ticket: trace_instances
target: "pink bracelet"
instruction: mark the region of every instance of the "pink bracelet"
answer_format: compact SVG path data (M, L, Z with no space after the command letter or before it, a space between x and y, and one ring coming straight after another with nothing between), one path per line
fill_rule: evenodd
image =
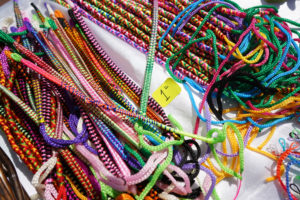
M148 178L154 171L159 163L164 160L167 156L167 152L165 149L164 151L156 152L151 155L147 162L144 166L138 173L133 175L129 177L125 177L126 183L129 185L134 185L140 183Z
M174 189L176 188L182 192L181 194L183 195L187 195L187 194L192 192L192 191L189 178L185 172L178 167L174 165L169 165L167 168L168 170L165 170L164 173L167 177L171 180L175 187ZM180 185L170 173L169 170L172 171L174 171L183 178L184 182L185 182L185 186L184 187Z
M122 174L126 177L131 175L130 169L127 166L121 157L112 146L109 141L108 141L106 137L105 137L101 134L99 134L106 145L108 149L112 155L112 157L115 161L115 162L119 168ZM93 120L92 121L92 122L95 126L99 133L101 133L98 126L95 124Z
M75 148L88 160L94 169L100 181L112 187L117 190L122 191L128 191L128 186L126 185L124 180L120 178L118 178L111 174L104 166L105 166L99 158L95 155L90 152L81 144L75 144ZM64 131L68 136L70 139L74 139L75 138L73 134L72 134L68 129L64 124Z
M50 33L57 46L59 50L60 48L61 52L69 64L69 65L74 73L77 77L81 83L82 85L86 90L93 98L101 103L104 103L102 98L100 98L100 97L93 88L82 75L77 68L71 57L68 54L63 46L59 40L51 30ZM114 113L111 111L104 110L102 109L104 113L116 122L119 126L121 128L128 134L137 142L138 142L138 138L137 135L131 127L130 127L121 119Z

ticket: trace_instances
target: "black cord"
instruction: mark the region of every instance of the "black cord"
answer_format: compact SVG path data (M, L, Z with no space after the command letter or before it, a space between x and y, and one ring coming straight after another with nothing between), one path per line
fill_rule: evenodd
M261 90L265 95L268 95L276 93L278 91L274 88L272 88L266 87L260 83L260 81L254 76L248 72L242 71L238 71L229 76L230 77L225 77L218 81L213 84L208 94L207 99L208 104L210 108L218 120L223 120L222 116L223 108L221 100L222 95L224 90L232 85L237 82L241 82L246 83L253 86L253 88L257 88ZM218 88L217 97L216 95L217 105L218 109L216 109L214 104L213 101L212 95L213 91L217 88ZM235 86L238 87L237 83Z

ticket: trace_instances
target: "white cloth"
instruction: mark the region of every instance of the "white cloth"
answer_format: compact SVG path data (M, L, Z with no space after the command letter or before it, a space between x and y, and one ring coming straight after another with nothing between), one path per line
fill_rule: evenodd
M264 182L265 178L271 176L274 171L274 162L268 158L259 154L245 149L245 167L241 189L238 199L242 200L253 199L258 200L273 199L271 200L284 199L281 195L282 191L278 191L277 186L274 182L268 183ZM130 76L134 80L141 86L143 82L144 73L146 62L146 56L123 41L91 22L86 20L101 45L116 64ZM185 131L192 132L196 118L196 114L193 110L187 93L181 85L182 90L181 94L172 101L165 109L167 114L172 114L181 124ZM36 193L35 188L29 183L33 176L26 167L20 160L9 146L5 136L1 132L0 139L0 145L13 161L17 169L17 172L22 183L27 192L31 195ZM300 0L290 0L286 3L276 4L279 9L280 16L300 22ZM233 199L236 192L237 186L236 180L232 179L227 179L218 184L216 188L218 193L222 200ZM155 63L154 68L150 92L151 94L169 77L165 69L161 66ZM278 144L278 138L282 137L286 138L289 132L294 128L300 128L298 123L289 122L279 126L269 144L274 143ZM12 0L0 7L0 27L8 16L14 17ZM29 13L33 12L29 2L34 2L44 12L43 0L19 0L21 11ZM234 0L242 7L246 8L251 6L260 5L266 2L263 0ZM263 141L267 134L269 129L259 135L252 144L259 144ZM50 1L54 8L61 8L60 6ZM199 97L195 99L197 103L201 102Z

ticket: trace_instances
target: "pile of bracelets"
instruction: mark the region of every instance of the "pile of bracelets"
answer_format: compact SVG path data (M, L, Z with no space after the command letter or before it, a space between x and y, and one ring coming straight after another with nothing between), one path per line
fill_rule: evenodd
M54 0L67 8L67 12L55 9L48 3L44 4L48 14L43 13L38 5L31 3L32 10L30 14L21 11L18 0L13 0L15 26L8 24L0 29L0 133L7 138L11 147L34 176L31 181L41 199L52 200L78 199L82 200L95 199L137 200L222 199L218 194L216 185L228 178L236 179L237 186L236 193L231 196L234 200L238 198L244 174L246 149L268 157L275 163L275 173L267 175L266 182L275 181L283 197L292 200L300 199L300 131L296 128L290 133L276 131L277 126L287 123L299 124L300 102L299 94L300 62L300 23L280 17L276 8L271 6L257 6L244 9L231 0L102 0ZM167 114L156 100L150 96L150 91L154 62L163 66L173 80L182 85L188 94L187 103L191 103L197 116L193 133L186 132L172 114ZM86 23L85 17L147 55L144 83L140 86L114 62L101 46ZM18 183L18 194L7 188L10 199L16 199L23 195L29 198ZM280 134L278 144L272 143L273 147L267 147L274 134ZM253 142L262 132L267 133L263 143ZM206 134L198 134L201 120ZM195 94L201 98L200 105L196 105Z

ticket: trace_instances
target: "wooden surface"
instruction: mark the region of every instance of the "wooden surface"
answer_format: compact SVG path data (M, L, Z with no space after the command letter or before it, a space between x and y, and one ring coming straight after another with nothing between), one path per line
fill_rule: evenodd
M0 6L1 6L5 3L9 1L10 0L0 0Z

